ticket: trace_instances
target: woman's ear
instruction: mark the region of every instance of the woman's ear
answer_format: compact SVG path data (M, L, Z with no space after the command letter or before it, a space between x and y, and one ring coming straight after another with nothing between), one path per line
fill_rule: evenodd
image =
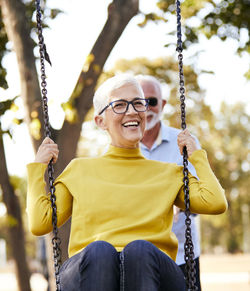
M96 115L94 119L96 124L99 128L100 128L104 130L108 129L107 128L106 124L105 119L103 116L97 115L97 117Z

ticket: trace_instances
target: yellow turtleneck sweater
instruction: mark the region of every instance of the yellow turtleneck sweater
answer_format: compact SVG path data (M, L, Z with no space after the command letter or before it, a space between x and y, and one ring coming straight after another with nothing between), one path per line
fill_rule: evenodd
M110 146L109 150L104 156L96 158L80 158L72 160L60 176L55 181L57 204L58 226L62 225L72 215L72 220L69 247L69 257L79 252L91 242L99 240L108 241L120 252L130 241L141 239L149 241L175 260L178 244L176 237L171 231L173 219L173 204L184 209L184 195L182 190L183 178L182 167L177 165L154 161L145 159L141 154L139 149L127 149ZM210 168L205 151L197 149L189 159L195 168L200 181L190 175L190 190L191 212L205 214L219 214L226 210L227 204L223 190ZM28 187L27 208L29 224L32 233L36 235L42 235L52 231L51 217L52 213L50 200L45 191L44 173L47 168L46 164L32 163L27 166L28 170Z

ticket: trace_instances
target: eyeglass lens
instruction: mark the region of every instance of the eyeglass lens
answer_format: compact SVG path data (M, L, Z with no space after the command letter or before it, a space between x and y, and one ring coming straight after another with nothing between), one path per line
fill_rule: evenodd
M149 97L148 100L148 105L153 107L157 106L158 102L158 99L155 97Z
M141 112L146 111L147 107L147 101L144 99L137 99L130 102L129 102L125 100L121 100L113 101L112 103L112 107L115 113L125 113L128 109L129 104L132 104L133 108L138 112Z

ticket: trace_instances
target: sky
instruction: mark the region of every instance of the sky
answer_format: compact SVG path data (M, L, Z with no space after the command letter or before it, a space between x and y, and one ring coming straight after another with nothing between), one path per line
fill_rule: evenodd
M89 1L75 0L48 0L48 6L57 7L65 12L49 22L50 29L44 31L45 42L52 62L52 67L46 66L47 75L50 121L54 127L60 128L63 118L63 113L60 104L66 101L71 94L83 65L86 57L90 51L106 20L108 0L93 0ZM206 89L205 100L214 110L218 110L222 101L232 104L238 101L245 101L249 100L250 83L244 77L244 73L249 69L249 55L245 54L241 57L235 54L237 47L234 40L223 42L215 38L208 41L205 37L201 37L199 48L203 52L199 54L195 62L195 66L198 71L202 70L215 71L214 75L201 73L198 80L201 88ZM136 25L142 20L142 16L138 15L131 20L107 61L104 69L110 69L118 59L123 58L131 59L144 56L152 59L171 55L177 58L173 50L164 47L167 41L167 25L163 23L159 24L151 23L142 29ZM17 127L13 134L13 141L6 135L4 139L9 173L23 176L26 172L26 164L32 161L34 157L33 151L25 125ZM7 69L7 79L10 87L7 91L0 90L0 99L12 98L20 93L19 76L14 52L7 54L2 63ZM156 1L141 0L140 9L145 12L150 12ZM9 113L4 119L3 124L8 124L13 117L13 113ZM184 63L190 62L189 53L184 51ZM21 109L19 114L22 115L22 104L20 99L17 104Z

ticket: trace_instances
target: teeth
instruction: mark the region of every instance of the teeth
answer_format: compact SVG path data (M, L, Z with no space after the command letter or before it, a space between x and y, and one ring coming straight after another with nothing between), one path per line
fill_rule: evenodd
M135 121L130 121L132 122L127 122L123 124L125 127L130 126L138 126L139 124L139 122Z

